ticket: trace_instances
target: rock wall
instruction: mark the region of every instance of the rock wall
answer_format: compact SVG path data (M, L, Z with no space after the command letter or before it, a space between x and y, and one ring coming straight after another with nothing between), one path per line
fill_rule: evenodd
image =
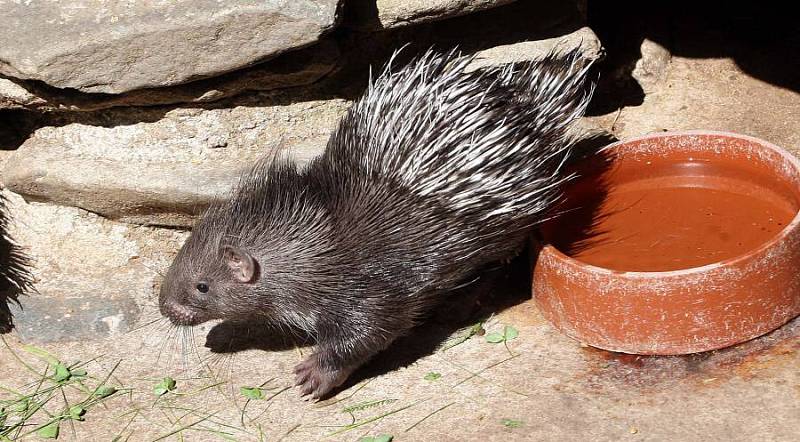
M507 63L535 58L555 48L581 47L588 58L599 57L600 45L592 31L584 26L579 2L485 0L395 1L391 0L339 2L335 0L271 1L256 3L163 1L144 8L137 3L78 0L61 1L58 8L0 0L0 9L10 26L0 37L0 108L23 110L3 115L8 126L33 124L36 129L19 137L22 145L4 147L15 151L7 156L2 178L6 187L32 200L75 206L114 219L137 223L186 227L215 196L223 195L235 182L240 170L269 150L282 146L303 162L322 151L329 133L363 86L371 66L378 68L395 49L409 42L408 56L429 45L457 46L477 55L475 66Z
M266 0L257 2L165 0L146 2L71 0L52 2L0 1L0 179L22 220L16 228L21 242L32 250L39 294L22 314L21 332L34 335L50 305L78 314L63 315L63 328L83 329L86 335L104 330L107 317L124 329L135 321L137 308L151 302L158 271L181 244L172 233L190 226L210 201L227 193L244 167L276 149L284 149L302 163L321 153L334 126L365 86L372 69L380 69L393 52L406 44L398 63L431 46L446 48L455 47L476 56L474 67L534 59L551 50L581 49L586 58L599 58L602 45L585 23L583 0L523 0ZM102 315L88 305L107 304ZM59 340L58 328L48 340Z

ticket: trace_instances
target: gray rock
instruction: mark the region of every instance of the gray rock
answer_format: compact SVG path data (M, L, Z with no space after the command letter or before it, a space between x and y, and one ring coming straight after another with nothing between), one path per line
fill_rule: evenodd
M352 8L351 13L353 17L349 24L352 27L367 30L394 28L411 24L433 21L466 14L510 3L516 0L357 0L348 2L348 8Z
M14 78L40 80L54 87L77 89L84 92L121 93L137 89L168 86L229 72L293 49L309 45L335 25L339 0L269 0L245 3L231 0L159 1L143 2L84 0L67 0L59 2L26 2L0 0L0 14L3 18L4 32L0 33L0 74Z
M474 61L467 70L487 66L494 66L540 58L551 52L563 52L577 48L581 50L582 58L588 60L598 59L601 55L602 45L594 32L588 27L583 27L573 32L559 37L533 41L528 41L499 46L478 52Z
M666 73L671 59L671 55L668 49L653 41L646 39L641 43L641 58L636 63L631 75L639 84L646 93L654 92L660 82L666 78Z
M144 106L212 102L248 91L264 91L311 84L329 74L336 66L339 54L338 46L331 40L325 39L308 48L292 51L265 62L215 77L169 87L142 89L119 94L84 93L74 90L64 90L29 81L0 78L0 108L21 108L43 111L61 110L74 111L90 111L122 106Z
M101 297L86 293L78 293L76 298L29 297L24 300L24 308L20 310L16 306L12 306L15 319L17 333L27 342L63 342L101 339L115 336L129 331L138 318L140 309L130 297Z
M0 110L5 109L15 109L29 107L37 107L46 103L46 100L38 97L22 86L5 78L0 78Z
M159 225L190 226L193 220L214 197L222 195L236 183L240 167L234 162L225 161L196 164L189 163L171 164L166 162L142 163L114 160L105 160L100 157L88 158L75 153L57 149L57 145L43 144L35 148L27 149L16 159L26 164L10 162L4 178L8 188L35 201L72 205L115 219L138 223Z
M174 230L149 228L114 222L76 208L25 202L20 196L4 190L2 194L8 201L9 212L14 218L9 231L32 259L32 272L35 291L20 299L23 309L14 311L18 331L25 340L40 342L59 342L88 340L118 336L131 328L147 307L154 306L158 272L165 268L171 255L185 238L185 234Z
M197 215L216 197L224 195L236 182L241 171L261 156L281 146L299 161L306 161L322 151L328 135L347 106L347 101L337 99L322 101L316 100L294 103L284 96L269 105L248 105L225 109L177 109L165 113L159 109L136 109L120 108L93 115L96 119L40 128L9 158L2 176L5 186L31 200L74 206L115 219L138 223L189 227ZM130 120L141 122L129 125Z

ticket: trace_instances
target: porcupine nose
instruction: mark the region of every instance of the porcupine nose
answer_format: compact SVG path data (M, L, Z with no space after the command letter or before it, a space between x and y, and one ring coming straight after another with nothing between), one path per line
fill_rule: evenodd
M183 325L187 326L196 325L200 322L197 313L190 308L173 301L168 300L160 302L160 310L161 314L169 319L173 323L177 325Z
M161 314L169 319L173 323L177 325L194 325L197 315L188 307L181 304L179 299L177 299L169 281L165 281L161 288L159 295L159 309Z
M176 304L169 307L170 312L168 316L172 322L178 325L185 325L189 326L198 324L200 321L197 320L197 315L190 309L184 306Z

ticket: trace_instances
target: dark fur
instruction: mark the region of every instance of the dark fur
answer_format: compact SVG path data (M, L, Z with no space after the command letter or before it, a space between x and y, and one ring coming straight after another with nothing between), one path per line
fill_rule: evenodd
M329 142L325 153L302 171L285 162L261 162L245 175L231 198L213 205L200 221L169 270L160 297L162 312L176 323L192 325L211 319L260 317L306 329L318 342L315 353L295 369L303 392L318 398L342 383L352 371L424 319L449 291L475 278L478 271L488 263L510 257L518 251L533 226L543 218L543 212L559 198L560 168L569 152L567 131L572 120L584 110L590 91L583 82L586 71L572 66L580 61L576 52L514 67L519 73L509 77L509 69L493 68L462 74L433 98L448 99L447 89L474 83L474 92L459 96L458 108L490 113L491 119L438 148L430 161L401 174L400 163L447 133L450 125L459 123L446 115L435 115L429 125L414 120L416 111L435 104L404 96L403 90L412 90L443 75L453 63L465 61L452 54L439 55L428 53L395 75L387 74L345 116ZM471 140L480 140L500 124L512 128L503 144L525 139L524 147L502 150L503 158L478 172L498 177L509 172L512 186L503 189L485 188L468 180L475 170L454 170L447 155ZM252 281L240 282L231 277L231 261L221 249L230 245L252 257L258 266ZM426 193L414 186L430 176L446 176L451 190ZM400 139L395 123L426 130ZM478 202L473 205L459 205L454 197L468 193ZM516 201L511 211L491 216L492 212L508 201ZM559 87L545 91L538 80L551 78ZM378 145L382 131L392 131L389 145ZM204 295L196 290L197 281L207 282L211 289ZM371 131L365 128L368 117L380 122ZM381 102L380 94L396 93L398 98ZM411 75L409 69L422 66L425 75Z
M9 307L10 303L19 304L19 296L25 292L32 289L32 278L29 272L29 259L16 244L12 241L7 232L9 219L5 208L6 200L0 193L0 333L7 333L13 329L13 317Z

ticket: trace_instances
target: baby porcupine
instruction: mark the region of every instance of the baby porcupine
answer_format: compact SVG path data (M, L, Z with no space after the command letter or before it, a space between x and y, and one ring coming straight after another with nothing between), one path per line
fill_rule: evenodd
M301 170L286 161L262 161L245 174L230 199L213 204L200 220L167 273L160 295L160 311L178 325L194 325L213 319L263 318L299 327L316 339L316 351L294 369L303 395L323 396L344 382L354 370L420 322L454 288L472 279L485 264L511 257L520 249L531 229L560 196L565 174L561 171L570 151L569 126L584 113L593 87L585 80L591 63L581 59L578 51L549 55L538 61L464 71L472 59L457 54L428 51L397 72L387 67L341 120L322 155Z
M7 201L4 195L0 192L0 334L10 332L14 326L10 304L14 303L19 305L19 295L33 291L33 279L29 269L30 261L28 257L23 251L10 237L8 231L10 220L6 205Z

